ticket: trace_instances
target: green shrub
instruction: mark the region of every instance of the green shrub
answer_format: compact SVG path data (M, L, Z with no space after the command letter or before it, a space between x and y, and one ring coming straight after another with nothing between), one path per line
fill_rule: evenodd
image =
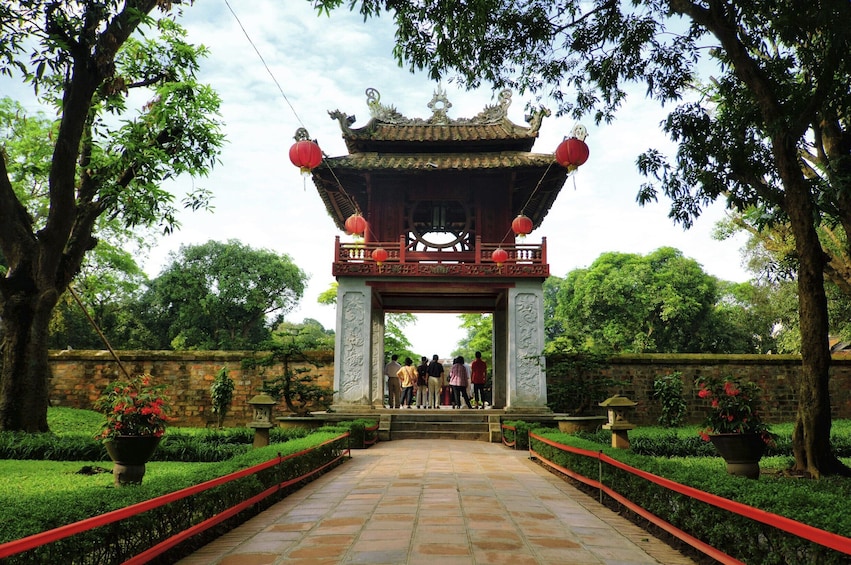
M109 461L104 445L92 438L102 426L103 416L93 411L64 408L48 408L48 421L52 432L40 434L28 434L20 432L0 432L0 459L68 461ZM151 461L209 462L226 460L251 449L255 430L248 428L204 429L194 428L172 428L167 430ZM311 431L304 428L271 428L269 440L273 443L282 443L307 436Z
M212 405L212 411L217 415L217 427L222 428L225 416L232 402L235 385L234 381L229 376L227 367L223 366L217 373L210 390Z
M80 462L37 462L40 468L47 467L44 484L33 479L32 462L0 461L0 476L6 488L0 489L0 543L74 522L204 482L275 458L278 454L287 455L313 447L334 438L334 434L315 433L308 437L249 451L226 461L206 464L149 463L144 483L132 488L107 488L113 483L111 474L76 475L73 470ZM286 480L298 477L338 457L345 445L341 440L284 463L193 496L98 529L92 530L7 559L4 563L66 563L68 556L75 555L75 563L102 563L121 562L166 538ZM298 488L299 484L278 492L239 515L238 520L243 521ZM7 484L17 484L19 488L10 488ZM179 548L171 553L179 555Z
M702 540L745 562L762 563L845 563L847 557L794 536L675 493L611 465L599 466L598 459L567 453L532 438L533 448L544 457L594 480L601 476L602 482L642 507ZM796 520L844 536L851 530L851 518L845 510L845 501L851 494L851 483L842 478L828 478L817 481L803 481L778 475L763 475L758 482L728 475L720 456L676 458L651 457L613 448L572 435L536 429L537 434L557 442L585 449L604 452L611 457L632 466L686 485ZM783 458L770 460L774 465L784 465Z
M597 410L597 404L607 398L610 387L617 386L620 382L602 374L602 370L608 365L608 355L558 351L547 356L552 364L548 368L547 405L553 412L574 415L584 415Z
M656 377L653 384L653 398L659 401L661 408L661 413L658 419L658 423L662 426L667 428L680 426L683 422L687 411L687 405L683 396L682 372L675 372L670 374Z

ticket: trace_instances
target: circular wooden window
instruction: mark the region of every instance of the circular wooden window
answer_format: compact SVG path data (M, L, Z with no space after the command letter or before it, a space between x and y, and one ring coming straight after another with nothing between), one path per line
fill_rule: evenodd
M421 201L412 203L409 210L408 219L409 232L413 238L427 249L447 250L453 248L469 249L472 227L472 216L467 206L462 201Z

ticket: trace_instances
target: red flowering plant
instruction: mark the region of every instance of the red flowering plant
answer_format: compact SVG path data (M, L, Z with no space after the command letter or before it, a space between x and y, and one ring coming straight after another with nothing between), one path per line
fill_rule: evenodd
M737 434L754 433L759 434L767 445L773 441L773 436L761 418L761 391L756 383L728 377L720 377L698 378L695 383L698 390L698 397L710 401L712 410L707 414L704 422L705 428L699 433L705 441L709 441L709 434L739 433Z
M95 409L105 414L106 418L102 431L95 438L108 441L118 436L162 436L169 421L167 399L164 394L165 386L152 384L152 375L142 375L127 381L116 381L107 386L103 393L94 403Z

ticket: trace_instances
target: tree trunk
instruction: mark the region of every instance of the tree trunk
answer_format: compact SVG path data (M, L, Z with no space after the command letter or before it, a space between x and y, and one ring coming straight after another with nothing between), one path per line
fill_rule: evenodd
M793 433L793 448L796 470L809 473L813 477L831 474L849 474L850 470L841 463L833 453L830 443L831 417L830 409L829 372L831 360L828 336L829 332L827 302L824 287L825 255L820 244L814 223L815 215L810 193L805 184L796 163L786 163L788 170L798 172L784 179L786 190L785 206L795 237L795 243L799 261L798 278L799 320L800 324L802 365L796 421ZM781 154L778 160L779 170L784 171L782 156L790 156L794 153Z
M48 355L47 341L52 310L56 303L55 291L40 293L33 290L21 290L8 295L3 303L2 315L5 331L0 368L0 430L14 430L32 433L48 431L47 410L49 403L49 384L51 376Z

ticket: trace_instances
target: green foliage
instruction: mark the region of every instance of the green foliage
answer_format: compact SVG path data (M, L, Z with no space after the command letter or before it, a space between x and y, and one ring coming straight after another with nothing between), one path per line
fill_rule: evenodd
M0 250L6 269L0 280L0 305L6 339L0 341L1 357L7 361L0 369L0 429L46 432L49 326L54 308L75 277L80 274L87 254L104 238L138 226L171 230L177 227L176 195L162 187L180 175L203 176L214 167L224 140L220 130L218 95L208 86L197 82L199 63L207 51L186 42L184 30L172 19L179 8L168 2L138 4L107 2L56 3L40 1L11 3L3 9L0 31L0 74L29 83L34 93L22 106L44 105L57 117L49 127L44 119L25 135L12 153L0 150ZM186 195L183 204L191 209L206 208L210 193L199 186ZM159 21L149 15L157 8L164 15ZM3 130L1 144L14 135ZM129 102L140 103L137 110L128 109Z
M233 398L233 392L235 388L235 383L229 376L227 367L223 366L217 373L210 390L213 411L217 416L217 426L221 428L227 411L229 408Z
M541 428L540 424L531 423L520 420L513 421L511 420L505 420L502 425L511 426L514 430L503 428L502 432L505 439L508 443L514 442L514 449L519 450L529 450L529 432L547 428Z
M353 0L347 4L369 18L391 11L396 27L394 53L400 64L427 71L434 80L451 74L467 87L485 83L539 95L558 104L558 112L578 119L590 114L597 124L613 120L626 101L628 90L636 81L646 86L645 97L674 106L661 127L678 148L672 157L652 147L635 160L639 171L648 180L637 189L639 206L657 202L660 193L670 200L669 218L687 228L715 201L722 198L730 210L758 209L763 227L787 221L795 238L802 359L805 373L799 403L801 438L798 465L814 473L848 473L829 452L822 436L830 424L828 336L829 321L823 274L833 270L850 293L851 236L847 219L851 216L851 145L847 141L851 128L851 63L851 35L839 22L851 21L851 2L832 0L817 3L711 2L580 2L475 3L461 18L451 2L383 2L376 0ZM677 319L694 309L688 301L670 300L664 287L657 298L673 311L651 312L646 321L630 314L633 325L611 327L603 318L595 326L608 329L588 342L585 328L567 332L568 344L577 349L627 345L631 351L731 351L718 347L746 347L750 352L757 343L693 343L696 328L681 322L660 325L660 320ZM321 13L341 6L343 0L319 0L314 4ZM622 285L624 310L629 312L634 293ZM836 230L828 243L817 230L821 224ZM699 327L702 317L685 316ZM650 331L672 329L674 336ZM616 304L618 291L612 291L610 302Z
M147 305L146 320L150 320L152 327L160 328L164 341L159 348L190 349L246 349L254 347L270 337L270 328L295 306L303 294L307 275L291 261L290 257L267 250L256 250L235 240L224 243L212 241L200 245L182 246L178 252L170 255L170 263L151 283L149 292L143 300Z
M757 384L730 376L722 377L709 376L696 378L695 385L699 397L710 402L711 407L706 416L704 423L705 428L701 434L707 441L709 433L760 433L768 444L771 439L767 425L762 421L761 390Z
M96 437L107 441L117 436L125 435L140 436L162 436L169 421L168 412L169 412L168 399L165 395L166 386L162 384L153 384L151 375L141 375L127 381L115 381L109 384L94 404L94 408L104 414L106 418L102 432Z
M416 353L411 350L412 345L403 330L408 326L416 323L417 319L415 315L408 313L387 313L385 317L384 350L387 362L394 353L401 359L408 357L416 360L422 355ZM317 301L321 304L336 305L338 284L335 280L326 290L321 293ZM430 354L424 353L423 354L430 358Z
M87 410L64 407L49 407L47 416L49 425L52 432L57 435L78 434L86 435L90 437L95 435L101 428L103 423L103 415L93 410Z
M476 351L480 351L483 359L490 369L493 364L492 358L493 336L493 314L482 314L472 313L459 315L460 327L466 331L466 335L462 339L457 348L452 353L453 358L461 354L467 361L472 361Z
M150 461L195 462L211 462L224 461L248 451L252 448L254 431L247 428L212 431L193 433L177 430L166 433ZM20 432L0 432L0 459L59 461L101 461L108 462L109 458L101 443L81 434L70 434L56 435L52 433L38 434L28 434ZM283 443L308 435L310 431L304 428L288 429L273 428L270 432L271 443Z
M548 407L555 412L578 416L599 413L600 409L597 405L608 397L610 389L621 383L605 375L604 370L607 365L607 355L550 350L546 353L549 364L547 371L548 377L547 400Z
M0 543L71 523L194 485L277 458L278 454L285 456L312 448L334 438L336 434L314 433L308 437L249 451L226 461L208 464L148 463L145 483L129 489L106 488L113 482L111 474L72 474L81 467L79 463L39 463L44 473L34 472L32 464L0 461L0 481L26 483L28 491L21 497L21 489L0 488ZM339 456L346 445L343 438L262 472L233 481L190 497L121 521L110 527L110 535L105 537L99 529L83 533L6 560L9 564L67 562L67 555L75 555L75 562L87 564L121 562L134 555L283 481L299 477L307 471L321 467ZM286 496L302 485L298 484L275 493L224 525L233 527ZM219 535L222 531L213 530L202 542Z
M291 414L306 415L312 408L321 407L328 411L333 401L334 390L316 384L314 376L310 375L311 369L302 365L307 364L317 367L322 366L306 354L315 347L317 342L314 334L302 332L295 328L283 328L276 332L271 340L263 348L265 353L242 360L243 367L260 369L262 375L272 367L281 367L281 374L263 380L262 392L269 394L278 401L283 400Z
M655 377L653 384L653 397L661 404L661 413L658 419L659 424L665 427L676 427L681 425L686 415L687 407L683 394L682 372L674 372L674 373Z
M732 287L706 274L695 260L683 257L681 252L672 248L661 248L645 256L613 252L601 254L588 269L576 269L544 295L556 303L547 306L558 320L561 333L554 336L554 342L576 350L609 353L613 352L752 353L759 351L759 336L770 335L772 324L755 327L742 300L734 300L726 291Z
M532 448L547 459L590 478L597 479L640 506L715 547L745 562L762 563L845 563L847 556L804 541L796 536L723 511L691 498L680 495L611 465L599 465L597 457L586 457L565 452L533 439ZM601 451L613 458L634 467L701 490L842 535L851 527L851 520L842 501L851 493L851 485L844 479L801 480L778 473L763 474L758 482L725 473L723 460L719 456L707 457L647 456L624 450L613 449L605 442L593 443L575 436L552 431L536 430L536 433L556 442L596 452ZM659 447L663 438L674 439L675 434L669 430L658 430ZM766 463L782 465L785 460L772 459Z

